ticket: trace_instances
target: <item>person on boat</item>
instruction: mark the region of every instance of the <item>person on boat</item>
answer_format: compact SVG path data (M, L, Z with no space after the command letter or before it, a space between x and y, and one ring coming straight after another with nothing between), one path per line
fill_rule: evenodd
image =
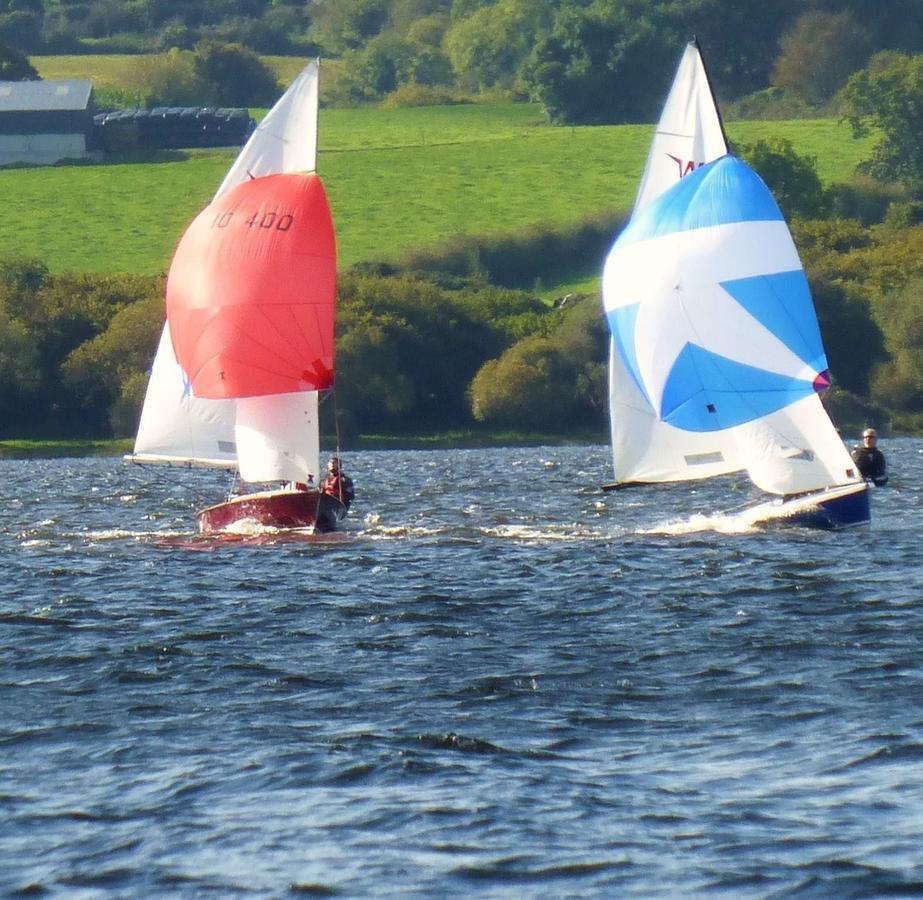
M352 479L342 471L339 457L332 457L328 463L327 469L328 473L321 486L322 492L338 499L348 509L355 495Z
M874 428L866 428L862 433L863 444L855 448L852 453L852 457L863 478L872 482L877 486L883 486L888 480L885 455L877 448L877 435Z

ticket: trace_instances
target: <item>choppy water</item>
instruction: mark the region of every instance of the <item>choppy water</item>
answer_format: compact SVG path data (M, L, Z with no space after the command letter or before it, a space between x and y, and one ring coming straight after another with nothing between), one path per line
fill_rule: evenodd
M747 499L742 481L602 495L597 486L611 477L605 447L350 454L347 459L360 493L346 540L201 542L191 539L194 505L219 497L224 475L135 469L113 459L0 463L0 893L99 896L651 896L684 895L848 897L923 894L923 590L919 546L923 441L895 440L883 444L895 475L891 487L875 492L873 527L835 535L797 530L746 531L711 513Z

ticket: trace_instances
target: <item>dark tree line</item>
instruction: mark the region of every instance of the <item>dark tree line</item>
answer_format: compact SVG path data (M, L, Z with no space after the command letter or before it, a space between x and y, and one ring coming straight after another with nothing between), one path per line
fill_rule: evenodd
M876 52L923 53L923 0L890 0L886 4L852 0L539 0L204 0L194 3L171 0L0 0L0 43L24 52L151 52L192 49L204 41L239 44L261 53L318 54L343 60L343 75L332 92L337 102L369 102L391 95L399 102L430 102L487 91L540 100L552 121L574 123L652 121L683 44L696 34L704 47L719 99L725 103L755 96L782 109L809 111L830 103L852 73L862 69Z
M337 404L343 433L416 433L469 427L475 423L549 433L603 433L606 421L606 366L608 333L597 294L572 296L548 306L528 292L497 283L516 272L502 269L502 254L493 253L489 243L503 238L484 238L477 274L464 275L367 265L340 276L337 336ZM163 281L159 278L51 275L38 260L6 260L0 268L0 436L97 437L133 434L163 319ZM889 407L898 425L918 428L923 422L923 228L892 217L869 228L852 219L793 219L793 229L808 272L840 403ZM499 262L494 272L484 266L484 260Z

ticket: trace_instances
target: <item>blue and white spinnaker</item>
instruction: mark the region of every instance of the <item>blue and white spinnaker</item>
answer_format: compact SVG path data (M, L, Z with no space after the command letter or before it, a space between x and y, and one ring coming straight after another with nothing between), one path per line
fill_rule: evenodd
M785 221L769 190L746 164L730 155L698 168L636 212L612 248L603 273L603 296L615 351L630 383L624 397L613 396L613 447L618 481L665 481L697 478L745 469L757 485L774 494L788 494L856 481L852 462L817 397L830 384L827 363L807 282Z

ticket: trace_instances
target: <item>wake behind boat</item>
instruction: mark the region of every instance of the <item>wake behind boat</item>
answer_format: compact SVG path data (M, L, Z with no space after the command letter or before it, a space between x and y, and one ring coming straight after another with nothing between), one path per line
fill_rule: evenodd
M807 280L782 214L764 182L744 163L730 154L697 43L686 48L655 136L631 219L614 243L603 274L603 298L610 329L610 405L615 488L629 484L693 480L744 470L756 486L774 497L746 511L752 522L775 520L831 529L869 522L869 492L820 401L819 394L830 386L830 376Z
M131 462L237 469L245 489L198 513L199 530L213 533L245 523L278 529L303 528L332 532L345 515L353 492L344 493L341 480L320 484L319 402L334 386L334 343L336 251L333 223L323 183L315 172L319 65L309 63L262 121L230 169L211 203L194 219L179 242L169 272L166 294L167 319L151 374Z

